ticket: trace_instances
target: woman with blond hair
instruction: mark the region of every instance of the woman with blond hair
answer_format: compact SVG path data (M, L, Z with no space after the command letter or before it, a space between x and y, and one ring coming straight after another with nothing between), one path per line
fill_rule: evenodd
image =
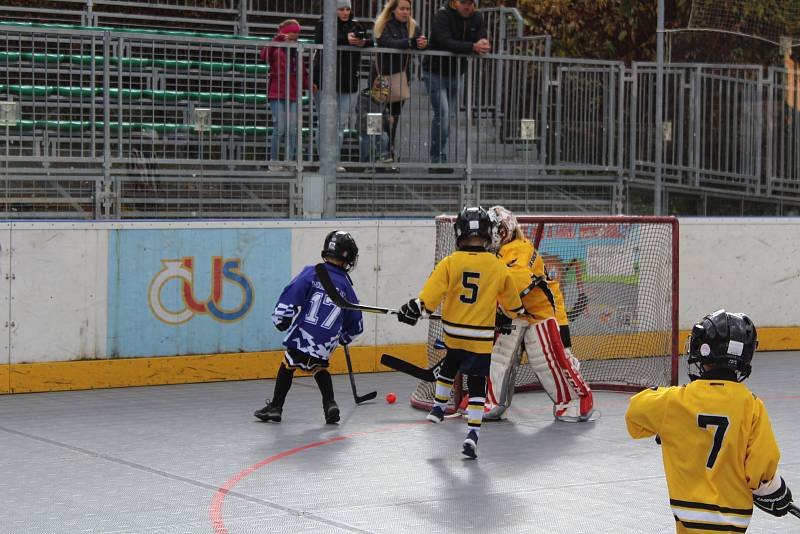
M419 34L417 24L412 15L410 0L390 0L386 4L374 23L373 34L378 46L384 48L392 48L400 50L419 50L427 48L428 41L426 37ZM379 74L386 76L402 72L408 78L407 70L409 65L410 56L406 54L394 53L382 53L377 59L377 70ZM389 138L389 151L391 159L396 160L395 149L395 140L397 128L403 104L401 100L390 103L389 131L386 132Z

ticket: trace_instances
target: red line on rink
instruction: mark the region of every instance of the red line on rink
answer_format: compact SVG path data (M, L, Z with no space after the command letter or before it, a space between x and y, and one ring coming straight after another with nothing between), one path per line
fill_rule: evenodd
M209 516L216 534L229 534L224 524L223 517L223 506L226 495L242 480L262 467L306 450L335 443L347 439L383 432L387 432L409 426L429 423L425 421L418 421L413 423L402 423L378 428L370 431L358 432L318 442L312 443L291 449L265 459L248 467L235 475L218 488L212 499L209 511Z

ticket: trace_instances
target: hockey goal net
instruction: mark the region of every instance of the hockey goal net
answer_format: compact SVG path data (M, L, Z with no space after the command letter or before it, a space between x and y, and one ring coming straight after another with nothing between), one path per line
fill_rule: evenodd
M628 390L634 391L653 386L678 384L678 221L672 217L595 216L583 217L541 216L517 216L526 237L532 241L542 256L549 276L560 281L569 319L573 353L581 362L581 373L594 389ZM436 244L435 259L436 263L455 250L454 216L438 216L436 220ZM441 348L442 330L441 321L430 321L427 354L430 367L445 355ZM515 376L516 391L541 388L527 361L527 356L523 354ZM417 408L428 409L432 406L435 383L420 382L410 402ZM451 402L458 404L461 389L458 381Z

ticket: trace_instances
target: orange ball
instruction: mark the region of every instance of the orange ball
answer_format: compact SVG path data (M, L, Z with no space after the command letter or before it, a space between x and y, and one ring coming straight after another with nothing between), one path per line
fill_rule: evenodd
M387 403L392 404L396 402L397 398L396 394L393 392L391 392L387 394L385 398L386 398Z

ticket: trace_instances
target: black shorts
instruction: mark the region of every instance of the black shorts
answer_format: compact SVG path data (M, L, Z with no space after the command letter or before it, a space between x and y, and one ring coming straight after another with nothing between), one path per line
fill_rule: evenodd
M320 359L293 348L289 348L285 351L284 358L287 367L291 369L300 369L306 371L313 371L316 369L324 369L328 367L330 363L329 360Z
M490 371L491 358L491 354L480 354L460 349L447 349L447 357L455 359L459 362L459 370L463 375L484 376L488 376Z

